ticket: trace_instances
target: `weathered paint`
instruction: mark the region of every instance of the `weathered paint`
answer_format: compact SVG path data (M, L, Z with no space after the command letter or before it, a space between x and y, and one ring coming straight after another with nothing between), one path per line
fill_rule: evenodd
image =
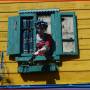
M86 83L90 82L90 29L90 2L88 1L84 1L86 2L37 2L39 3L33 2L0 2L0 51L4 51L5 69L5 76L6 80L3 81L3 85L29 85L46 84L73 84ZM20 75L18 72L17 74L17 69L18 65L14 59L15 58L9 58L9 56L7 56L7 51L6 53L7 47L7 40L8 22L8 16L14 16L18 15L18 11L20 10L41 9L46 9L49 8L59 8L61 12L66 11L74 11L77 17L78 33L79 45L80 57L76 58L61 58L62 62L59 68L59 72L51 73L36 73L32 74ZM7 83L7 78L10 81L8 82Z

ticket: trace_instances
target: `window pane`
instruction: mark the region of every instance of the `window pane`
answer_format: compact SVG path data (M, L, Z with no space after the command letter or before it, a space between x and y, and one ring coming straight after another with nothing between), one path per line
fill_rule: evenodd
M33 51L33 27L32 29L33 25L32 26L33 21L32 18L24 17L26 18L22 18L22 35L23 33L22 38L23 46L22 44L23 48L23 53L32 53Z
M64 16L62 18L62 38L65 39L74 39L74 28L73 21L73 17L66 16L68 17Z
M65 53L70 52L68 53L72 52L70 53L75 52L75 43L73 42L63 42L63 53Z

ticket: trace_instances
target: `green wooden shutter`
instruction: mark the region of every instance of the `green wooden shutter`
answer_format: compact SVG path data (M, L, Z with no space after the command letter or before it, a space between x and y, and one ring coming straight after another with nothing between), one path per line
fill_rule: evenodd
M60 59L60 55L62 51L61 38L61 27L60 22L61 24L60 17L60 13L59 12L55 12L55 13L51 15L51 27L52 37L54 41L55 45L55 50L53 54L54 59L60 60L58 59Z
M64 23L65 25L70 24L67 26L67 28L69 27L69 29L67 29L66 31L64 31L65 29L62 29L62 49L64 50L62 51L62 55L68 55L69 56L69 55L78 55L79 54L79 51L78 50L80 49L78 48L78 35L77 35L77 27L76 24L77 22L76 22L76 17L74 12L63 12L63 13L60 13L61 20L63 19L63 20L66 20L66 21L64 21L65 23ZM63 33L65 33L67 31L66 36L64 37L64 34ZM62 23L61 26L62 26L62 28L63 28ZM71 21L70 21L71 18ZM70 45L72 45L70 46ZM71 27L71 28L70 27ZM70 30L71 29L71 30ZM71 34L70 34L71 33Z
M8 45L7 52L9 55L12 54L20 54L20 17L18 16L12 16L14 17L9 17L8 20Z

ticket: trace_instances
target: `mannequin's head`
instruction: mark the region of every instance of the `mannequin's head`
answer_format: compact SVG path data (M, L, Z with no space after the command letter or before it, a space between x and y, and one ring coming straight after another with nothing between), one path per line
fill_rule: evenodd
M35 24L36 29L38 33L44 33L47 29L48 25L47 22L42 21L38 20Z

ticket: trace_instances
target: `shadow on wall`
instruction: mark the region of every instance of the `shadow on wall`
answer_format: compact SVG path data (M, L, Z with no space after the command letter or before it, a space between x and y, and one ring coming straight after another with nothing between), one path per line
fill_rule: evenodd
M41 81L46 81L46 84L56 84L56 81L54 80L60 80L59 72L58 71L56 72L50 72L46 73L48 72L45 72L41 73L43 72L39 73L31 73L25 74L21 74L21 78L22 77L24 81L32 81L36 82Z

